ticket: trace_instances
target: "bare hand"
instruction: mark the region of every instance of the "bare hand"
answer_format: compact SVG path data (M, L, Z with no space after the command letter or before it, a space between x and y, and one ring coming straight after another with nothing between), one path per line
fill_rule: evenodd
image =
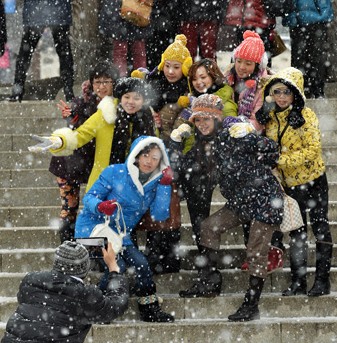
M62 100L61 99L58 105L57 103L57 106L61 111L63 119L64 119L71 115L71 109L69 105Z
M108 266L109 272L119 272L119 268L117 264L116 257L116 255L113 249L112 248L111 241L110 243L109 241L107 250L104 248L102 248L103 254L103 258L107 266Z
M161 128L162 125L161 120L160 114L154 111L153 110L152 114L155 125L157 128Z

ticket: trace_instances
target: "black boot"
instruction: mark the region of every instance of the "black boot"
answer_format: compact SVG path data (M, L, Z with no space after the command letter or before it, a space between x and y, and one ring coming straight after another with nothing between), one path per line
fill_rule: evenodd
M62 222L61 223L59 227L59 235L61 243L68 240L72 240L74 239L75 227L75 222L69 222L69 220L65 219L60 221Z
M221 291L222 283L222 278L221 274L217 269L217 259L218 251L205 247L201 247L202 253L200 257L199 257L203 265L198 267L199 268L198 279L191 288L179 292L179 296L184 298L201 297L214 297L220 295Z
M18 84L14 84L12 89L12 93L11 95L7 100L11 102L21 102L23 98L24 92L24 87Z
M140 314L140 318L142 321L149 322L174 322L174 318L173 316L169 314L164 312L160 307L158 301L156 300L157 301L148 304L144 304L138 303L139 310ZM142 301L146 302L146 298L150 298L151 296L147 297L140 298L141 300Z
M258 305L263 287L264 285L265 279L254 276L251 275L249 281L249 288L245 295L244 302L237 311L237 312L227 317L229 321L242 322L249 321L257 319L260 319L260 315Z
M308 292L308 296L318 296L330 294L330 273L332 253L332 244L328 242L329 243L317 242L316 245L316 272L314 284L310 291Z
M221 292L222 282L222 278L221 273L217 270L211 272L206 275L202 275L193 285L191 288L179 292L179 296L183 298L208 297L214 297L219 296Z
M282 293L283 296L289 296L302 295L307 294L307 282L306 278L307 270L307 242L306 244L307 237L305 232L301 231L295 232L294 230L293 232L296 236L291 238L289 253L290 257L291 277L292 281L290 286L285 290Z

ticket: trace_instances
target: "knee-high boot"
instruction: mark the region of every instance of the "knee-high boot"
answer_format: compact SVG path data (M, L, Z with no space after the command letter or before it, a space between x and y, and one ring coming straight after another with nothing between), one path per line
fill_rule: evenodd
M196 281L191 288L179 292L180 297L188 298L199 297L214 297L220 295L222 284L222 277L220 272L217 268L218 251L216 250L204 247L201 246L202 254L198 257L200 262L198 269L198 277Z
M332 243L328 242L316 242L316 271L314 284L310 291L308 292L308 296L319 296L323 295L330 294L330 273L332 253Z
M307 273L307 237L305 232L300 232L302 233L297 233L296 238L292 238L290 242L290 247L289 252L290 256L291 278L291 285L285 290L282 293L283 296L287 296L302 295L307 293L307 281L306 277Z
M246 292L243 304L239 308L236 313L233 314L228 317L229 321L249 321L259 319L260 315L258 306L263 287L264 285L265 279L256 276L250 275L249 284L249 288Z

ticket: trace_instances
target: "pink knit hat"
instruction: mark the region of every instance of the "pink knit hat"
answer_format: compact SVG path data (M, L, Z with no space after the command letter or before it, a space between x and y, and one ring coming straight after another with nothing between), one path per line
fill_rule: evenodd
M258 33L254 32L255 31L246 30L243 35L244 40L234 51L234 59L238 58L247 60L252 61L259 64L262 62L265 51L264 44L260 37Z

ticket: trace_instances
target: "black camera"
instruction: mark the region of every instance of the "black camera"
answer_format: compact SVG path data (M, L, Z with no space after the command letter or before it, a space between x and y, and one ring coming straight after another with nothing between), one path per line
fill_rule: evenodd
M89 257L92 259L98 259L103 258L103 254L102 249L103 248L107 249L108 245L108 241L106 237L89 237L87 238L75 238L76 242L81 243L87 249L89 253Z

